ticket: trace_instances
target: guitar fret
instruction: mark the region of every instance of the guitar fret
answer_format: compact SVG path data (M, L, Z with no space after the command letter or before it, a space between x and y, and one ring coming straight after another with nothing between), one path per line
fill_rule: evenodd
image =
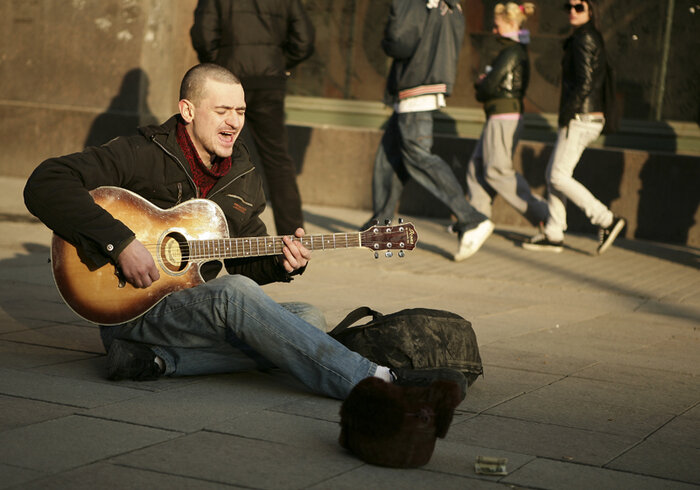
M233 258L276 255L282 254L285 246L282 236L265 236L263 237L235 238L223 238L206 240L193 240L189 242L190 260L197 260ZM363 244L363 233L342 233L307 235L301 238L292 237L293 241L299 243L311 251L370 246L369 244ZM364 236L372 243L374 237Z

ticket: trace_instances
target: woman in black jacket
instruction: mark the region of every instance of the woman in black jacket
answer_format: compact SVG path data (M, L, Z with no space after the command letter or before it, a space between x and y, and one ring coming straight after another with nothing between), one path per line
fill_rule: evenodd
M606 77L606 55L603 39L595 24L595 0L570 0L564 6L574 31L564 44L564 56L562 62L562 83L558 125L558 137L548 165L546 175L548 190L549 217L542 232L523 244L524 248L531 250L561 252L566 228L566 203L568 198L584 212L593 225L598 226L599 232L598 255L607 250L625 226L624 218L616 216L585 187L573 178L573 172L585 148L601 134L605 122L604 109L604 85Z
M483 214L490 217L493 200L497 194L502 196L508 203L535 225L545 221L548 215L547 202L533 195L526 180L514 170L512 160L513 152L516 147L522 127L523 99L528 85L530 68L527 47L530 32L522 29L523 22L535 11L532 2L519 5L514 2L503 4L497 4L494 10L494 32L498 37L497 41L501 48L495 59L475 84L477 100L483 103L487 119L479 141L470 159L467 171L467 183L471 204Z

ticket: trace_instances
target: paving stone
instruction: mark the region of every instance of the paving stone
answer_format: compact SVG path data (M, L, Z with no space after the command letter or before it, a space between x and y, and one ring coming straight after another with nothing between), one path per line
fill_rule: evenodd
M482 412L505 401L545 386L561 378L559 375L544 374L487 365L484 368L484 376L480 377L469 387L465 400L460 404L459 409L474 412Z
M486 415L480 415L458 423L453 423L450 429L450 441L497 450L499 449L523 454L560 460L564 459L592 465L603 465L637 442L636 438L590 431L567 427Z
M136 397L96 408L87 412L91 415L143 425L187 432L193 432L228 419L261 410L265 407L279 405L297 397L299 392L279 383L272 377L257 373L236 374L195 378L197 380L180 386L173 385L169 390L150 394L146 397Z
M29 482L44 475L45 473L35 470L21 468L0 463L0 489L11 488L26 488L25 485Z
M113 459L114 463L209 481L261 489L285 489L306 488L357 467L360 462L329 441L328 446L300 448L287 445L235 436L208 432L198 432L154 447L148 447Z
M80 416L69 416L11 430L0 433L0 461L10 465L49 472L57 472L91 463L99 460L178 437L179 433Z
M649 441L645 441L626 452L609 463L606 467L647 475L660 477L666 479L675 480L700 485L700 448L694 447L666 444Z
M463 477L452 474L438 473L425 469L400 469L377 467L364 465L307 488L315 490L355 490L359 488L366 488L408 490L419 488L449 490L453 489L458 490L468 489L481 490L491 490L508 488L507 486L494 482Z
M36 328L22 332L16 332L0 335L0 339L4 340L51 347L55 347L104 355L105 351L100 338L97 326L78 326L61 324Z
M27 398L76 407L91 408L118 401L143 395L141 391L121 387L117 385L79 380L23 371L0 368L0 394Z
M585 400L586 393L573 393L569 396L565 395L557 396L546 390L528 393L503 403L486 411L487 414L562 426L614 434L625 435L643 438L668 422L675 416L671 413L654 411L630 406L613 405L599 400Z
M589 366L574 374L573 377L623 384L646 390L652 390L659 395L686 398L689 402L693 400L700 400L700 385L696 376L666 370L656 369L647 366L643 367L632 366L607 362Z
M0 432L10 429L33 424L39 422L63 417L74 413L79 410L75 408L32 400L4 396L0 395Z
M54 366L62 363L66 363L94 357L92 354L62 349L58 349L54 348L0 340L0 368L17 369L31 369L43 366Z
M220 489L222 485L201 479L184 478L179 476L104 463L98 463L22 484L23 490L52 490L60 488L75 490L114 489L118 488L127 489L162 488L170 490L187 490L194 489L211 490ZM226 488L244 488L230 486Z
M340 419L339 411L340 413L341 402L336 400L314 395L308 395L310 396L300 397L292 401L275 406L270 408L272 411L327 421L337 423Z
M650 436L647 440L654 443L673 445L686 446L700 450L700 419L687 416L679 416L670 421Z
M696 487L692 485L625 472L584 465L561 462L538 458L509 474L502 481L519 487L549 489L556 490L564 488L568 490L588 490L593 488L606 489L620 489L625 488L639 490L655 490L661 488L672 490L689 490Z
M662 413L677 414L682 413L697 403L697 398L693 395L685 397L681 396L671 398L669 397L657 396L652 392L641 390L637 387L626 384L569 377L545 387L538 391L538 395L551 397L555 399L572 400L572 404L577 400L598 403Z
M338 421L333 422L319 419L265 410L263 411L251 411L240 414L233 418L220 423L209 425L208 430L249 438L284 444L295 447L304 448L310 447L319 448L326 447L335 450L335 446L340 447L337 441L340 433L340 425Z
M551 352L545 353L528 351L512 347L504 347L494 343L480 347L480 353L484 364L507 368L557 375L570 375L596 363L597 361L592 353L581 353L577 356L564 356Z
M695 286L692 291L694 291L691 297L695 300L695 304L671 304L663 302L648 301L641 305L638 312L645 315L649 318L668 325L681 326L697 333L700 320L700 307L697 302L698 299L697 292L700 286Z

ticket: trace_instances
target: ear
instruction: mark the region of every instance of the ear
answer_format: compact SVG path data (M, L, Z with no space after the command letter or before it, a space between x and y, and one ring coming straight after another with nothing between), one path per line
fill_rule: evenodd
M193 103L186 99L182 99L178 102L180 114L184 121L190 124L194 118L195 107Z

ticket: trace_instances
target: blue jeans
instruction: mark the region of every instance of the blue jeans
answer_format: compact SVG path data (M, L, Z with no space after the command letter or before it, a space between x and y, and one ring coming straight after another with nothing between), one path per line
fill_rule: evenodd
M393 217L404 186L410 176L449 208L458 220L455 230L464 231L474 228L488 217L477 211L466 199L464 192L450 166L439 156L431 153L433 142L433 111L394 113L390 119L375 157L373 180L373 218L380 220Z
M101 328L102 340L107 350L113 339L121 339L149 345L165 361L167 375L191 375L243 371L277 367L293 375L312 391L343 400L360 380L375 374L377 365L350 350L325 333L323 315L312 306L300 303L279 304L263 292L262 288L251 279L238 275L226 275L202 285L172 293L139 318L125 324Z

